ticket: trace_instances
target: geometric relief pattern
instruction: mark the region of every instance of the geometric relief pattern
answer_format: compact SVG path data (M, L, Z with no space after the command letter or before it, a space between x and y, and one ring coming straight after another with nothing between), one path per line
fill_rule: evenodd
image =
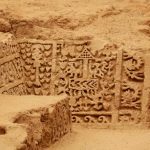
M26 89L25 87L23 78L24 72L22 61L19 54L19 49L18 44L17 44L13 41L10 41L3 43L1 41L0 46L0 93L3 94L9 94L14 95L12 94L18 95L22 95L26 94Z
M102 50L93 52L91 48L85 44L81 45L72 45L71 49L72 49L71 53L65 48L60 49L57 53L57 66L59 66L58 71L58 75L55 86L56 86L56 94L67 93L70 97L70 101L72 113L72 121L75 122L104 123L110 123L112 115L112 104L114 100L115 90L115 85L114 81L116 68L115 69L116 63L117 55L116 51L112 52L112 49L107 46Z
M143 87L144 83L144 63L143 54L138 52L128 53L130 52L124 52L123 55L123 60L122 83L121 94L120 113L122 113L123 114L120 114L119 118L120 122L138 122L140 121L140 117L142 104L141 100ZM125 112L124 111L126 111L126 114Z
M96 50L91 47L90 43L86 42L59 41L51 42L33 41L20 42L20 49L24 68L25 82L27 90L27 94L42 95L56 95L67 94L70 98L70 105L72 113L72 122L79 123L96 123L100 124L121 123L132 123L136 124L141 121L142 101L144 82L144 55L139 52L125 51L119 48L115 44L111 45L107 44L101 49Z
M23 42L19 44L20 46L21 55L24 62L25 78L25 83L27 87L27 92L28 94L41 95L50 95L51 82L51 78L52 60L52 53L53 45L52 43L48 43L28 42Z

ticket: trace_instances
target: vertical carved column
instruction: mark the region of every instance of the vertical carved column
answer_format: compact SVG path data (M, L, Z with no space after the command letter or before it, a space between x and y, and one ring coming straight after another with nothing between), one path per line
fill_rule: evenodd
M145 75L144 82L143 94L142 99L142 119L143 123L146 123L148 116L148 111L150 96L150 54L145 54L145 66L144 71Z
M122 61L123 57L122 59L123 54L122 49L119 49L117 55L116 69L115 80L115 96L113 108L112 123L117 123L118 121L118 113L119 105L121 94L121 86L122 70Z
M20 51L22 59L23 59L24 63L25 79L25 83L27 87L27 92L28 94L43 95L50 95L51 93L51 89L53 89L53 87L51 87L51 82L52 66L53 55L52 57L53 51L53 42L49 41L31 40L26 40L24 41L20 41L20 43L19 43L21 51Z

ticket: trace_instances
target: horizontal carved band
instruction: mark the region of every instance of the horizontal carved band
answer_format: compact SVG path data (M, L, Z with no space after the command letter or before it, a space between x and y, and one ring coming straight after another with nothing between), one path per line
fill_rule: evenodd
M4 64L4 63L12 61L12 60L20 57L19 53L14 53L16 54L13 54L9 56L5 57L1 59L0 60L0 65Z

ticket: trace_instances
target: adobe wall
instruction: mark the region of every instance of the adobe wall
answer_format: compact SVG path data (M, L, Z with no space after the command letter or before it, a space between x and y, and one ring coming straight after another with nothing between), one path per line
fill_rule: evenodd
M45 148L50 146L71 131L71 113L69 107L68 99L66 95L60 96L12 96L0 95L1 104L0 107L0 148L4 150L41 150Z
M24 84L24 71L22 63L22 60L20 56L20 49L18 43L17 43L15 38L10 34L1 34L0 39L0 94L5 94L18 95L22 95L26 94L26 88Z
M23 96L26 95L32 95L30 94L39 95L36 93L29 93L27 82L31 80L26 78L27 72L24 65L23 56L20 51L20 47L15 38L13 38L11 34L3 34L3 37L0 37L0 101L1 105L0 112L0 147L5 150L9 149L14 150L18 149L19 150L24 150L43 149L43 147L49 146L59 140L61 137L70 132L71 128L71 113L69 107L69 101L68 97L64 96L56 96L54 97L50 96L46 97L44 96L40 97L34 96ZM13 143L7 143L10 141L7 139L12 139ZM38 57L41 55L35 55L35 58ZM36 50L35 53L39 53ZM46 93L42 95L47 95ZM12 96L5 96L10 95ZM20 95L22 96L15 96ZM25 53L28 54L28 52Z
M75 123L80 123L97 124L102 127L112 125L136 125L138 126L144 123L147 123L148 116L144 115L149 111L149 70L149 51L140 50L124 49L115 44L109 44L102 45L97 41L96 45L93 46L93 41L76 40L70 41L51 41L29 40L19 41L22 58L24 62L25 78L25 83L27 87L27 94L44 95L56 95L67 94L70 98L70 102L72 113L72 121Z
M51 41L31 40L17 41L19 43L15 45L17 53L10 56L5 55L5 59L1 58L1 76L3 83L1 87L1 93L21 95L27 94L30 95L56 95L67 94L70 98L70 104L72 112L72 121L75 123L79 123L98 124L99 126L120 125L124 124L129 125L140 125L149 121L149 116L147 115L149 111L149 92L150 94L149 85L149 51L141 50L124 49L115 44L106 43L105 45L101 45L98 41L93 46L93 41L76 40L64 41L56 40ZM16 61L17 60L21 61L18 64ZM19 88L18 86L24 86ZM15 60L13 63L12 60Z

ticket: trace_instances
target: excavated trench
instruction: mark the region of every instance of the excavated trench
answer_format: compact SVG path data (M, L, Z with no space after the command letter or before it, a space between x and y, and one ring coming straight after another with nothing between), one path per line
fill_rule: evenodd
M149 118L148 114L149 110L148 103L149 105L149 62L150 58L149 51L145 52L137 51L127 51L119 48L119 46L115 44L107 44L99 50L92 49L92 40L70 40L66 41L62 40L52 41L35 40L31 39L21 40L17 40L9 37L4 41L0 45L3 50L0 54L1 76L0 91L2 95L20 95L20 99L25 97L22 95L34 95L39 98L44 101L44 96L56 95L61 97L62 94L66 94L68 98L66 99L68 104L63 105L55 103L52 113L46 106L42 109L38 108L25 113L22 113L12 122L20 125L27 125L26 133L27 135L26 139L17 149L27 149L31 150L42 149L47 146L52 145L57 141L61 139L65 134L70 132L71 118L73 123L91 127L94 126L100 128L110 128L141 128L139 129L149 128ZM73 115L70 115L69 104ZM0 134L5 134L3 128ZM36 104L36 100L32 102ZM11 109L11 106L7 109Z
M43 96L67 94L69 98L70 106L72 113L71 119L74 124L84 125L86 127L91 127L112 129L129 128L138 128L142 129L149 128L149 123L150 119L149 114L150 110L149 103L150 84L149 71L150 50L149 37L149 7L148 2L145 3L137 1L127 2L113 1L87 1L77 1L69 2L66 0L64 2L56 1L51 3L46 0L44 5L39 1L26 2L22 0L17 7L18 1L15 5L10 1L7 5L7 1L2 3L0 13L0 51L0 94L7 95L32 95ZM19 140L24 144L17 149L29 149L34 150L53 143L55 149L69 150L76 146L76 149L96 149L100 145L105 150L109 150L116 145L119 150L119 145L117 145L117 139L120 143L123 141L130 144L130 148L123 142L124 149L139 148L143 150L147 150L147 147L143 147L135 143L138 147L133 146L130 141L141 141L142 137L149 138L148 131L141 133L143 135L138 140L127 135L123 136L122 141L119 138L121 131L111 133L117 137L114 145L107 142L107 138L111 140L109 133L94 129L89 133L85 127L82 131L75 127L70 139L67 137L60 140L66 133L71 132L61 126L61 122L65 123L62 116L57 120L55 114L46 113L45 110L48 106L42 110L32 111L21 115L13 122L20 125L18 130L22 131L26 141ZM7 129L0 125L0 138L7 135ZM65 109L61 108L57 113L60 114ZM64 146L71 140L68 147ZM146 146L150 145L146 139ZM7 141L5 145L12 145ZM28 125L27 129L21 126ZM98 135L107 135L103 138ZM16 12L20 9L22 14ZM59 140L60 144L54 143ZM133 135L138 137L139 133ZM109 148L104 147L110 144ZM73 136L77 139L72 140ZM33 132L35 128L37 132ZM103 145L100 144L103 140ZM50 124L54 121L53 125ZM79 143L83 140L82 144Z

